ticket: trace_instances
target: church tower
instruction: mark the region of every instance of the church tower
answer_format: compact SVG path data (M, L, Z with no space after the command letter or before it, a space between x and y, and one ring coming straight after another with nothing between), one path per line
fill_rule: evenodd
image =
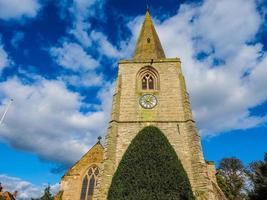
M154 26L148 10L147 10L140 34L137 42L133 58L130 60L123 60L119 61L119 68L117 82L115 92L113 96L112 111L111 119L106 137L106 143L104 151L104 158L102 166L102 171L98 186L97 193L94 199L102 200L106 200L109 188L111 184L112 178L123 155L131 142L140 130L149 125L157 126L164 133L175 150L183 166L187 173L194 193L197 199L214 200L220 200L225 198L218 186L216 182L214 164L210 162L208 163L204 161L200 139L192 114L188 93L186 89L185 80L181 68L181 62L179 58L166 58L165 54Z
M153 24L148 10L136 45L136 48L132 60L121 60L119 63L119 69L115 93L113 97L111 118L106 137L106 143L104 148L99 141L76 163L65 174L61 180L61 191L57 194L58 199L67 200L107 200L107 196L112 180L114 174L124 154L131 142L144 127L151 125L158 127L166 136L170 143L173 147L187 174L195 196L199 200L226 200L216 181L214 163L204 161L200 139L192 114L189 98L181 68L181 62L179 58L166 58L165 54Z

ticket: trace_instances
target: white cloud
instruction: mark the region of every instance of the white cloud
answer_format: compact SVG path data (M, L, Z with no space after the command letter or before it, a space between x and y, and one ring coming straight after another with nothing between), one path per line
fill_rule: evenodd
M95 44L97 52L102 56L105 56L110 58L114 58L116 59L129 57L129 56L133 49L134 42L133 38L129 41L123 41L119 43L117 47L110 42L107 36L103 32L92 30L90 22L90 18L97 16L98 20L106 18L101 9L106 1L98 0L74 0L68 10L73 18L72 26L69 30L68 33L72 34L80 45L85 49L93 47L91 46ZM65 8L67 3L64 1L60 3L60 7Z
M103 75L98 75L93 72L89 72L87 73L83 73L76 75L67 75L59 77L59 79L64 81L71 85L80 87L84 87L101 86L105 82L102 76Z
M257 6L262 18L262 20L266 20L267 14L267 5L265 0L254 0L257 2ZM263 25L266 30L267 26L265 22Z
M99 63L88 54L86 52L81 46L75 43L72 43L64 42L62 46L63 47L54 47L50 49L50 52L52 56L56 59L56 61L59 65L72 70L77 71L83 71L92 70L96 68L99 64Z
M23 17L29 17L31 18L36 16L41 6L38 0L0 0L0 19L6 20L15 19L19 19Z
M220 1L206 0L202 7L195 9L197 17L193 23L193 29L195 36L203 38L203 41L200 43L208 43L208 45L211 45L216 49L215 54L220 57L226 58L231 57L235 57L235 53L238 52L240 46L252 39L257 31L261 22L260 17L256 9L255 1L251 0L243 0L229 1L231 0ZM242 5L242 8L239 7Z
M65 68L72 70L73 74L63 75L59 76L58 79L68 83L68 84L79 87L83 87L100 86L104 82L102 74L97 74L95 71L100 64L97 60L91 57L83 48L83 47L76 43L70 43L65 41L61 47L53 47L49 50L52 57L53 57L57 64Z
M120 51L109 42L107 38L108 37L103 34L104 33L92 31L91 36L92 39L96 42L97 42L99 48L98 51L105 55L109 57L116 57L120 58L122 56Z
M6 67L10 65L12 62L4 48L4 45L2 44L1 37L0 38L0 76L2 71L5 67Z
M73 27L69 32L69 33L74 35L75 37L83 46L88 47L91 45L92 41L90 37L88 32L89 32L91 26L90 25L88 22L78 21L73 26Z
M262 19L257 11L255 1L250 0L222 1L218 1L206 0L202 5L186 4L182 5L176 15L168 19L161 23L156 20L157 28L163 45L168 57L175 57L179 56L182 60L184 73L186 77L193 108L193 112L200 129L201 134L208 135L235 129L244 129L256 126L266 121L266 117L250 116L249 109L262 103L267 99L267 95L261 91L264 87L259 90L259 97L253 94L256 89L251 89L254 82L258 82L255 78L251 81L253 72L265 61L259 59L265 56L262 51L262 46L260 43L254 44L248 44L254 40L262 23ZM130 57L130 53L133 52L135 42L140 31L140 27L143 17L140 16L128 23L128 27L131 29L133 36L130 40L121 42L117 47L110 43L107 36L100 32L92 31L88 37L90 41L96 42L98 52L110 58L123 58ZM196 59L196 54L203 52L207 54L207 58L200 61ZM221 61L217 67L214 63L215 59Z
M41 186L37 186L29 182L16 177L12 177L7 175L1 174L0 173L0 178L4 191L8 191L12 193L15 191L18 191L17 198L19 200L29 200L32 198L38 198L43 195L44 188L48 186L48 184L44 184ZM59 190L59 184L57 183L58 184L51 185L51 193L54 194Z
M263 68L266 57L262 61L260 58L265 56L262 51L262 44L249 45L248 42L253 40L260 28L261 20L254 1L249 0L223 1L217 1L207 0L200 6L185 5L181 6L178 14L168 19L158 26L159 34L167 55L174 57L179 56L182 61L182 66L187 82L188 89L190 94L195 118L202 134L214 134L225 131L236 129L246 129L257 125L266 121L266 117L250 116L249 109L258 105L267 100L267 93L261 83L258 87L257 92L252 86L259 80L254 73L261 69L261 74L266 77L267 73ZM207 59L201 61L197 60L195 56L200 52L204 52L208 55ZM218 67L213 64L214 59L220 59L223 61Z
M135 44L135 38L133 37L128 41L121 41L117 47L110 43L107 36L100 32L92 31L90 37L92 40L92 41L96 42L98 50L99 53L103 56L110 57L108 58L123 59L130 58L133 53Z
M190 94L193 109L193 113L199 128L202 135L215 135L221 132L237 129L244 129L254 127L267 121L267 117L253 116L250 115L249 109L259 105L267 100L267 94L264 84L266 84L267 71L265 70L267 58L262 49L263 47L261 43L252 44L259 30L262 23L262 19L256 8L255 0L237 0L233 1L229 0L221 1L205 0L202 5L188 4L183 4L175 15L162 22L155 20L157 29L167 57L180 57L182 62L182 67L187 83L188 90ZM136 24L141 25L139 16L131 25L133 34L137 37ZM199 61L195 56L204 51L208 56ZM213 64L216 59L222 61L219 65Z
M89 22L88 18L94 15L98 9L102 7L104 1L100 0L74 0L70 9L69 9L74 19L73 26L70 30L69 33L73 34L77 40L78 41L85 47L89 47L90 46L92 41L91 40L90 35L91 29L90 31L91 26ZM101 17L99 12L97 17Z
M19 80L14 78L0 84L0 96L3 97L0 107L0 113L3 113L7 100L13 97L14 101L7 114L3 124L0 130L0 136L7 141L14 147L36 153L42 159L55 161L59 163L70 165L83 155L96 140L98 135L103 135L106 131L107 122L110 116L111 96L112 86L108 85L103 87L99 93L99 98L102 103L107 100L102 99L102 94L109 94L108 105L102 104L99 106L97 111L89 113L81 113L80 109L88 104L82 103L82 97L77 93L72 92L67 89L63 82L59 81L49 81L44 79L40 79L31 85L24 84Z
M157 22L157 29L164 48L168 57L180 57L192 103L194 115L202 134L207 135L235 129L243 129L255 126L266 121L266 117L250 116L249 109L267 100L266 80L267 72L266 68L267 60L260 43L254 44L248 44L256 35L262 21L253 2L249 0L223 1L215 1L207 0L200 6L182 5L177 14L161 23ZM0 131L0 136L6 140L14 147L34 152L42 159L55 161L65 164L70 164L77 160L96 140L96 136L105 134L108 120L110 116L110 110L114 85L113 83L105 83L101 75L96 74L95 70L99 65L98 61L93 58L78 43L63 42L62 46L50 48L50 52L58 64L77 73L67 76L60 76L58 81L50 81L41 78L32 85L27 85L15 77L0 84L0 96L2 100L0 107L0 113L3 112L5 103L11 98L15 99L4 121L4 125ZM98 44L98 51L111 58L128 57L133 50L143 17L138 17L128 24L134 36L128 41L122 41L117 48L110 43L107 36L99 32L86 33L91 44L92 40ZM101 102L101 105L91 105L82 103L82 96L67 89L64 82L81 86L96 86L103 85L97 96ZM82 18L75 22L80 23L87 17L87 6L82 6L85 1L80 1L78 6L75 10L83 10L76 18ZM96 112L84 113L80 112L82 107L92 107L97 108ZM208 54L207 58L200 61L194 56L203 51ZM214 59L220 59L224 61L218 67L213 64ZM94 4L88 4L89 8ZM217 12L213 12L212 6ZM89 26L85 29L89 32ZM82 45L87 46L85 41Z
M15 48L17 48L19 44L19 42L21 42L24 38L24 33L22 32L16 32L13 37L11 41L12 46Z

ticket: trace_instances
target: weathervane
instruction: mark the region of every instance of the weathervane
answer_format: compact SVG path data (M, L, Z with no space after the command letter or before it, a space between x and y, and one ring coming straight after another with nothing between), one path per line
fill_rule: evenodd
M146 10L149 11L149 7L148 0L146 0Z

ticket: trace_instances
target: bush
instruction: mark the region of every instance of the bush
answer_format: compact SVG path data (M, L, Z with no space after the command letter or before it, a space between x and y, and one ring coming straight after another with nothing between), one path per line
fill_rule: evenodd
M108 200L165 200L193 200L195 199L186 173L175 151L163 133L158 128L151 126L149 126L140 131L138 135L133 140L126 151L114 175L108 195Z

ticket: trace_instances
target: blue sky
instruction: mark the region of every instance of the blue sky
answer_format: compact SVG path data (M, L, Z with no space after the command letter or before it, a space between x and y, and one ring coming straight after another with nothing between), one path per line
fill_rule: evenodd
M8 190L19 190L19 199L36 198L47 184L51 184L54 191L58 189L58 183L65 170L81 157L97 140L98 135L105 135L110 113L111 102L117 71L117 60L131 58L146 8L145 1L99 0L0 0L0 110L1 116L10 98L14 100L0 128L0 180ZM246 164L252 161L262 159L264 152L267 152L267 100L267 55L267 31L266 27L267 13L267 3L263 0L229 0L217 1L211 0L195 1L159 0L149 2L152 16L167 57L179 57L182 61L182 66L191 100L194 115L202 140L204 155L207 160L213 160L217 162L224 157L236 156Z

